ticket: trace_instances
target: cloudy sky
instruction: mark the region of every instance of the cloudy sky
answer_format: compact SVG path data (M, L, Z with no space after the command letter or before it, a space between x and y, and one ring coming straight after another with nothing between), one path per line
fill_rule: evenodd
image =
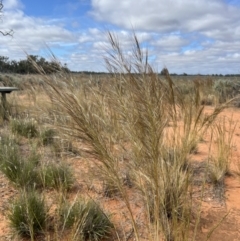
M171 73L206 74L223 74L240 73L240 0L40 0L3 0L4 8L0 23L0 31L14 29L14 37L6 37L0 36L0 56L5 56L17 60L25 58L25 53L42 56L48 59L49 53L46 48L46 44L62 63L66 63L71 70L106 71L103 59L107 43L106 36L107 29L114 32L118 35L120 41L126 50L131 49L132 30L134 29L142 46L147 47L151 56L152 65L157 70L167 67Z

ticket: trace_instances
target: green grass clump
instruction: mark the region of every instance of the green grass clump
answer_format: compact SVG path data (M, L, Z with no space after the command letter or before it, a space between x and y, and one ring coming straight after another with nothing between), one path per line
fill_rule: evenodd
M63 206L60 211L61 219L63 226L63 228L75 228L75 235L79 236L80 240L88 240L97 241L109 237L111 230L114 227L108 217L97 203L91 200L85 201L79 200L71 204L66 202Z
M1 145L0 152L1 152L0 157L0 169L8 179L16 185L22 188L31 188L39 185L40 183L39 174L38 176L37 168L39 157L36 153L31 153L31 154L28 158L24 159L20 154L18 146L15 144L11 144L7 145Z
M63 163L57 164L52 163L47 165L42 169L42 175L41 173L42 178L43 186L49 188L53 188L59 190L69 190L73 186L74 180L72 171L68 165Z
M16 139L13 138L8 135L4 135L6 134L2 135L1 134L0 141L0 153L2 154L3 147L6 146L16 145L17 143Z
M38 131L36 125L33 120L29 120L23 119L24 120L13 119L11 122L11 126L12 132L25 137L28 138L33 138L38 136Z
M25 192L16 200L12 203L8 217L9 218L11 227L15 230L18 235L22 237L31 237L32 241L36 235L41 234L46 226L47 214L45 203L43 198L37 193L32 191L33 192Z
M53 144L54 140L55 131L52 129L47 129L43 131L40 135L41 141L44 146L48 145Z

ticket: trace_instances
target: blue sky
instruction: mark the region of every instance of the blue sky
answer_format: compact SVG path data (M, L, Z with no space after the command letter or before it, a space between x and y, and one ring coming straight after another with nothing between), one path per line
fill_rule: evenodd
M148 47L153 67L157 70L167 67L171 73L208 74L223 74L240 73L240 0L109 0L44 0L40 1L26 0L3 0L4 8L4 13L1 17L0 30L14 29L14 38L0 36L0 55L18 60L25 58L25 53L44 56L48 58L49 54L46 45L50 48L62 63L66 63L70 69L78 71L86 70L91 71L106 71L103 59L106 53L104 49L107 45L106 31L111 30L117 34L125 50L131 50L132 29L134 29L142 45Z

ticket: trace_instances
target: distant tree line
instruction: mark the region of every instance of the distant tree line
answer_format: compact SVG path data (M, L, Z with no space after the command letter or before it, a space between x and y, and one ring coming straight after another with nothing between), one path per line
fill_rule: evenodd
M89 71L72 71L70 72L74 74L78 74L93 75L102 75L109 74L107 72L103 72Z
M70 73L91 75L98 74L109 74L106 72L84 71L70 71L66 64L62 65L58 62L54 60L52 61L48 61L44 58L37 55L28 55L25 59L17 61L15 60L10 60L9 57L4 56L0 56L0 73L8 73L29 74L37 74L39 73L35 66L31 63L35 62L39 68L41 68L47 74L55 73L59 71L72 72ZM169 73L168 69L167 68L163 68L159 73L161 75L168 75L168 74L172 76L188 76L188 74L187 73L179 74L173 73ZM240 76L240 74L228 74L224 75L220 74L212 74L212 76L224 76L229 77L236 76ZM201 73L197 75L201 76Z
M48 61L44 58L36 55L28 55L26 59L20 60L19 61L13 60L9 60L9 58L4 56L0 56L0 73L8 73L29 74L37 74L38 70L33 66L32 62L35 62L39 67L43 69L46 74L56 73L57 72L61 70L63 70L67 72L71 71L68 69L66 64L63 66L59 63L55 61Z
M167 68L163 68L160 73L160 75L165 75L170 74L172 76L187 76L189 75L187 73L179 74L173 73L169 73L168 69ZM224 77L222 76L229 77L240 76L240 74L225 74L227 75L219 74L211 74L211 76L215 76ZM207 75L197 74L199 76L205 76ZM192 76L191 73L189 76ZM208 73L207 76L209 76ZM195 76L197 75L192 75Z

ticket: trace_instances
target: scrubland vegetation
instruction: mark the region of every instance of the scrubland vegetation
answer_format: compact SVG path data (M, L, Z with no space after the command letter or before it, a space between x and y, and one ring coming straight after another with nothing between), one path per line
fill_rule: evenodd
M172 78L167 72L165 76L159 76L150 66L147 53L141 50L138 40L134 35L132 55L126 55L116 37L109 33L110 47L105 59L110 74L92 77L82 75L72 75L63 71L48 75L36 62L32 62L40 74L35 76L1 75L1 84L18 86L20 90L8 96L8 108L9 122L2 121L0 148L0 168L4 176L19 193L10 203L4 215L8 221L13 240L72 240L164 240L169 241L198 240L199 226L201 219L201 204L204 197L205 190L211 188L213 193L218 193L219 201L224 200L224 180L227 175L233 175L230 167L233 135L236 124L227 119L218 119L221 112L230 107L238 108L240 103L237 97L240 89L240 79L213 79L209 77L193 77L184 80ZM208 159L200 163L203 167L200 174L200 164L194 163L194 156L198 151L198 145L209 137ZM220 219L206 235L205 240L211 239L212 234L221 221ZM199 190L198 198L194 197L195 190ZM211 106L210 111L206 111L206 106Z

